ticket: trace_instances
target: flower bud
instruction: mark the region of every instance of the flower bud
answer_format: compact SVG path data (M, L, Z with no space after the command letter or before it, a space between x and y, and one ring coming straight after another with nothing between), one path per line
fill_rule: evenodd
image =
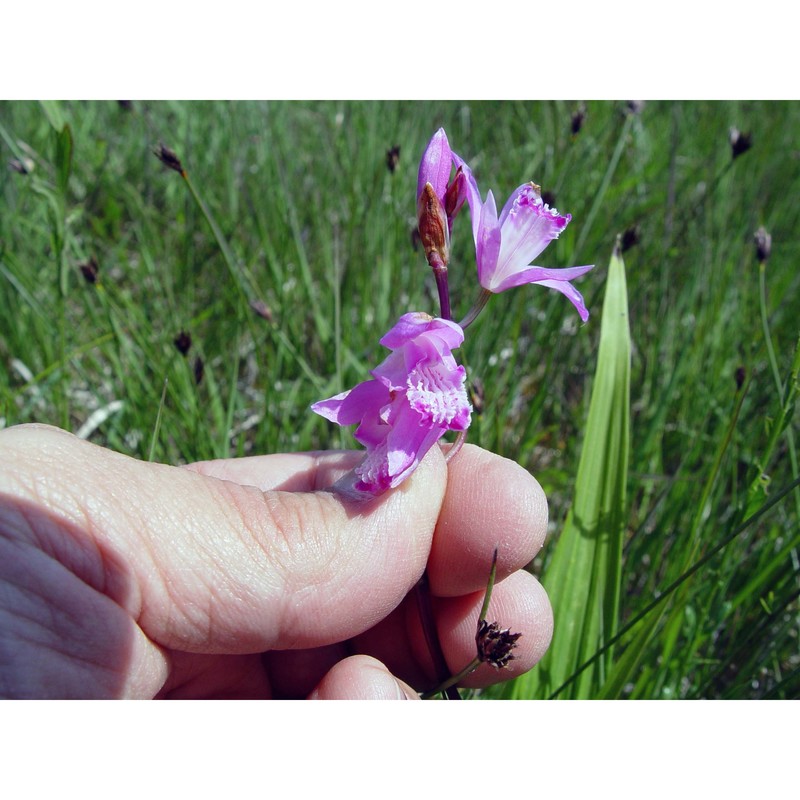
M434 135L428 144L421 160L418 175L417 193L418 197L422 195L426 184L431 184L435 194L440 198L444 197L448 185L452 162L452 154L445 131L441 127Z
M432 185L428 181L423 188L418 200L418 223L420 238L429 264L435 269L446 268L449 261L449 227L445 210Z
M444 202L449 228L452 229L453 220L467 198L467 181L461 166L459 166L453 180L449 185L445 194L445 202Z

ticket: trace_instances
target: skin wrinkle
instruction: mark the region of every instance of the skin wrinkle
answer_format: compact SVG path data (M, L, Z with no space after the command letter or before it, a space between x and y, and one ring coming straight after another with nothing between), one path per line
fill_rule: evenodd
M308 494L300 498L292 493L275 492L265 495L271 519L284 545L284 559L277 562L272 554L273 563L281 563L286 579L287 591L281 594L281 639L283 649L308 646L304 639L292 632L300 627L298 614L306 615L305 623L315 618L320 628L329 607L348 602L353 591L352 576L354 568L359 568L353 557L363 546L360 533L352 548L342 541L339 532L343 527L340 521L345 512L341 499L331 493ZM324 526L306 524L309 499L318 507L312 513L327 522ZM324 605L320 606L312 600L317 597L326 597ZM324 506L333 507L336 514L325 513Z

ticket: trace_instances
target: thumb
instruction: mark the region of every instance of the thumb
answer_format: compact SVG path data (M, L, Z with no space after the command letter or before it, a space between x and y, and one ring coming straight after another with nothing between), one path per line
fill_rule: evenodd
M141 462L99 447L57 429L33 425L0 431L0 503L25 519L25 526L9 529L29 532L30 542L54 555L80 578L124 607L150 639L165 647L204 653L246 653L271 649L308 648L346 639L371 627L396 607L424 570L445 489L446 468L439 448L433 448L414 474L397 489L364 501L334 490L314 492L262 491L249 480L238 483L179 468Z

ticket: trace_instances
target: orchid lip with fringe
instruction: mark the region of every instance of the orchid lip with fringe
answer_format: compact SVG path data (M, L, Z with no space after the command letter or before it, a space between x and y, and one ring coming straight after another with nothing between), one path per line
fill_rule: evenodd
M414 311L402 316L380 341L393 352L371 373L374 377L345 392L312 405L312 411L340 425L358 424L354 437L368 449L365 459L356 469L356 490L376 495L396 486L412 473L425 455L446 431L465 431L471 422L471 409L465 387L465 368L457 364L451 352L463 342L463 331L456 323Z

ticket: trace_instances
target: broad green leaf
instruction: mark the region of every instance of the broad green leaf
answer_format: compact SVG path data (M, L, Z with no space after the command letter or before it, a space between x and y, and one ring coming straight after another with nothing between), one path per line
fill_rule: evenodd
M630 412L630 357L631 349L624 264L617 247L610 262L603 308L598 359L587 424L574 492L574 502L555 547L555 553L542 579L554 609L555 625L552 645L539 667L516 681L512 693L519 697L544 697L554 692L617 630L622 544L626 515L626 485L628 465ZM590 697L602 683L612 655L609 651L576 679L560 697Z

